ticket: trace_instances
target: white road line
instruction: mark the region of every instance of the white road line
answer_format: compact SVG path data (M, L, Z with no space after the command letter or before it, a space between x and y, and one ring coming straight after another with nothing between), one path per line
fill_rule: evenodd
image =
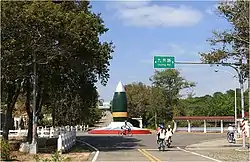
M182 149L178 147L176 148L178 149L185 152L193 154L199 156L209 159L213 161L219 162L223 162L222 161L209 157L201 154L190 151L183 149Z
M87 145L93 149L95 150L95 154L91 162L95 162L97 159L99 155L99 150L93 146L88 143L84 141L79 140L75 140L78 142L83 143Z

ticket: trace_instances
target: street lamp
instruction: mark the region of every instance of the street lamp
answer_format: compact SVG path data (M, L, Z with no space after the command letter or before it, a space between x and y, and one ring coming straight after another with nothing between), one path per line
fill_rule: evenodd
M244 79L245 81L244 76L242 69L241 70L240 65L242 65L242 59L240 59L238 63L232 64L228 64L224 63L220 64L223 66L227 66L232 68L237 72L240 85L241 95L241 103L242 115L242 119L245 120L244 105ZM243 133L243 138L242 136L243 142L243 148L247 147L246 146L246 137Z
M235 89L235 110L234 108L235 114L235 128L237 125L237 86ZM227 71L215 69L215 70L213 71L218 72L220 71L225 72L233 76L233 78L239 78L235 75L234 75L231 73Z

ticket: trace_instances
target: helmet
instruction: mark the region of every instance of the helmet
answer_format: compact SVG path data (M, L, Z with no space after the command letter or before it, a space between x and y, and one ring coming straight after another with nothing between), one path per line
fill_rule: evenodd
M168 128L171 128L171 125L168 125Z
M162 124L159 125L159 126L161 129L164 128Z

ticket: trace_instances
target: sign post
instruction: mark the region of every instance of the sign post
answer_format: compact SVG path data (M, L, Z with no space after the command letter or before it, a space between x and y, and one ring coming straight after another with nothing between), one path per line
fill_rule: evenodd
M154 56L154 68L165 68L169 69L171 68L175 68L175 57L173 56Z

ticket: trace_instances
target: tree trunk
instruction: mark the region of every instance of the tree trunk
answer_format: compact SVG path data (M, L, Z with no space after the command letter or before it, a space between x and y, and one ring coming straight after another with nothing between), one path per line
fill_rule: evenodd
M3 138L4 140L8 140L8 136L10 127L12 122L11 123L12 117L12 107L11 109L10 104L8 104L7 109L5 115L5 121L3 127Z
M155 111L155 127L157 130L157 113Z
M27 77L26 76L25 83L26 99L25 106L28 117L29 117L28 122L28 129L27 142L31 143L32 139L32 129L33 123L32 125L33 118L33 114L32 114L30 102L31 98L31 89L30 85L31 87L30 79L31 78Z
M52 108L52 126L55 127L55 108Z
M12 113L16 102L20 92L21 86L21 80L18 80L14 85L10 84L8 86L8 92L7 105L7 109L5 115L5 121L3 127L3 138L4 140L8 140L9 130L11 126L12 122Z
M27 142L31 143L32 141L32 135L33 131L32 133L33 129L32 130L33 126L33 114L31 113L31 114L27 116L29 116L28 125L28 129Z

